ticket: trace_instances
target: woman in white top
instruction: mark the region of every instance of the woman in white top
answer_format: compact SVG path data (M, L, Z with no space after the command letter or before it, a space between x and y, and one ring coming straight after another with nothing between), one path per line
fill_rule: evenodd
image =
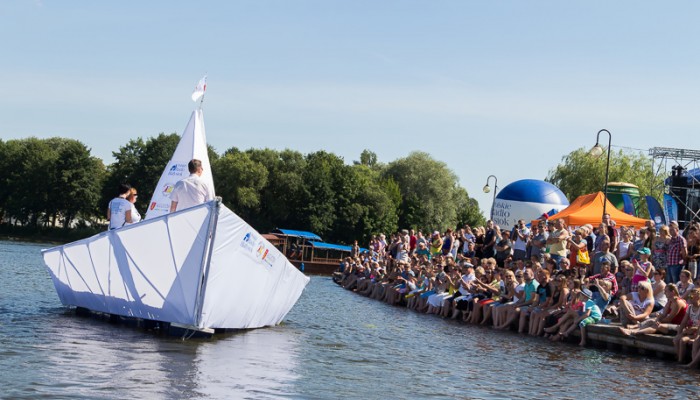
M631 296L623 295L620 299L620 321L622 326L625 327L630 324L634 324L646 320L652 312L654 307L654 297L650 281L639 281L637 292L632 292Z
M138 195L136 189L132 187L130 190L129 194L126 198L131 204L131 221L127 223L127 225L139 222L143 219L140 214L135 207L135 203L137 199Z
M630 232L626 229L621 229L621 239L619 243L616 250L616 255L618 262L624 260L628 260L632 257L633 253L633 242L631 241L631 237Z

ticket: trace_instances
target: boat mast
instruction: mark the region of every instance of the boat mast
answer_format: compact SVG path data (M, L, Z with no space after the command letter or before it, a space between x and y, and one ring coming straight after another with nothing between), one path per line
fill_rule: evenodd
M207 240L200 270L200 281L197 290L195 305L195 326L199 328L205 328L202 326L202 312L208 279L215 236L218 221L219 209L220 211L221 198L217 197L215 200L210 202L209 229L208 227Z

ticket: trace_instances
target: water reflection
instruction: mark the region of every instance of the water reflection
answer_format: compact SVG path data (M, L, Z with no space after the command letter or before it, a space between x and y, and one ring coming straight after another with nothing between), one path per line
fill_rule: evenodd
M294 393L293 389L298 378L298 359L299 345L297 335L290 329L273 328L237 333L222 339L200 344L193 364L196 369L196 380L198 392L206 398L259 398L280 397Z
M151 399L198 398L249 399L272 398L334 399L417 398L606 398L611 396L645 398L698 398L700 371L686 371L674 362L556 343L536 338L448 321L390 306L342 290L326 278L314 277L282 326L225 335L212 340L184 340L159 336L145 331L66 313L59 303L38 252L41 246L0 243L0 394L4 398L146 398Z

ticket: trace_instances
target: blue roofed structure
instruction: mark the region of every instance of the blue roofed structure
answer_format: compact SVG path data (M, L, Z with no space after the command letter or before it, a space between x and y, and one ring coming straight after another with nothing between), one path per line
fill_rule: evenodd
M314 233L306 231L293 230L287 229L281 229L277 228L271 233L277 233L282 234L288 236L298 237L309 240L321 241L323 240L321 237Z
M312 241L308 242L315 248L319 249L338 250L350 252L352 251L352 246L346 245L334 244L322 242ZM368 250L360 247L360 252L364 252Z
M352 248L353 247L349 246L336 244L332 244L323 242L313 241L309 241L309 242L314 248L321 249L338 250L351 252Z

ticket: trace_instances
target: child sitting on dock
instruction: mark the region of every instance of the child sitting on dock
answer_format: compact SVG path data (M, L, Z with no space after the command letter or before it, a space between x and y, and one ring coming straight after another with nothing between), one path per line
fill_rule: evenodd
M592 298L592 293L589 289L584 289L579 292L579 299L583 304L583 314L577 319L574 322L562 336L566 337L578 326L580 329L580 333L581 339L579 345L584 347L586 344L586 326L600 321L602 314L601 310Z

